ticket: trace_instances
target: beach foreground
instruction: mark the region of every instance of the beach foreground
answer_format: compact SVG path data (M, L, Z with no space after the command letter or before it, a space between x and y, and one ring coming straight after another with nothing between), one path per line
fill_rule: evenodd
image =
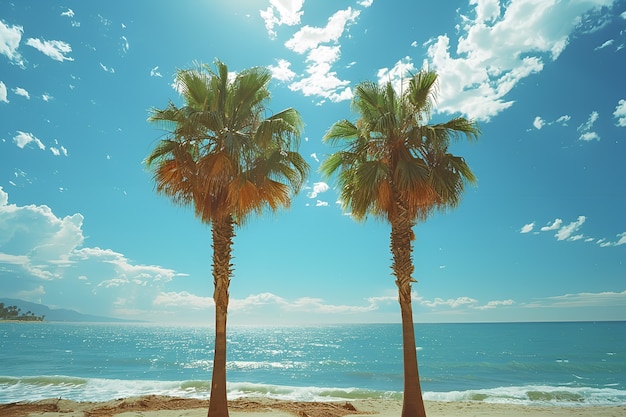
M0 404L0 416L5 417L103 417L107 416L124 417L205 417L208 409L208 400L190 399L151 395L103 402L78 402L60 399L55 399L7 404ZM356 400L348 402L299 402L257 398L243 398L229 401L230 417L325 417L366 416L395 417L400 415L401 402L396 400ZM559 407L555 406L543 407L477 402L434 402L430 401L425 403L428 417L456 416L463 417L474 416L478 417L559 416L610 417L626 416L626 406L601 406Z

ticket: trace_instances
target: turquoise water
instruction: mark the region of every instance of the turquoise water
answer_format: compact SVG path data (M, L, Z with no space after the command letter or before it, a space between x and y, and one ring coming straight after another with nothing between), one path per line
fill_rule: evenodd
M419 367L425 399L449 401L467 400L523 404L594 405L626 405L626 322L586 322L580 323L416 324ZM32 323L0 323L0 403L58 397L76 400L100 401L134 395L159 394L204 398L209 395L213 350L213 334L210 328L163 327L147 325ZM227 370L229 397L256 396L308 401L366 398L402 398L402 353L400 325L345 325L310 327L234 327L229 329Z

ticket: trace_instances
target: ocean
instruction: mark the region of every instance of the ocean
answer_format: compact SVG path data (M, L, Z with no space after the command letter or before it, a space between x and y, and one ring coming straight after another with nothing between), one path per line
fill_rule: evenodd
M416 324L417 349L422 389L426 400L461 401L570 406L607 405L626 405L626 322L566 322L550 323ZM0 403L56 398L84 401L103 401L130 396L154 394L199 398L209 397L213 350L213 332L211 328L169 327L150 325L35 323L0 323ZM333 325L298 327L229 327L227 374L229 399L252 396L301 401L326 401L370 398L401 399L403 387L401 329L400 324L376 324L372 325Z

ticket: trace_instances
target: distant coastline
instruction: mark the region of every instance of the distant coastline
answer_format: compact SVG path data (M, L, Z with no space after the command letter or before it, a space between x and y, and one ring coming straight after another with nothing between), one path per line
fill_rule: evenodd
M63 322L67 323L71 322L82 323L148 323L144 321L132 320L127 320L101 316L80 313L75 310L51 308L45 305L18 299L6 298L0 298L0 323L9 320L14 321L35 322ZM11 313L2 314L2 308L8 311L11 306ZM28 315L27 319L22 319L22 315ZM34 320L34 318L41 318L41 320ZM21 314L22 311L28 311L24 314Z
M22 311L17 305L11 305L5 306L5 302L0 302L0 320L7 320L25 322L41 322L45 319L45 315L36 315L30 310L23 314Z

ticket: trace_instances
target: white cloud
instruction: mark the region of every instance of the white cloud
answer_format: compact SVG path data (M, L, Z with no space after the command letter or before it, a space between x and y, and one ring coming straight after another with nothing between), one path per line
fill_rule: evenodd
M55 146L49 148L52 153L56 156L60 156L62 153L64 156L68 156L68 152L66 148L63 146L59 146L59 142L55 138Z
M389 82L391 83L396 92L400 93L403 86L402 84L409 81L408 74L415 71L414 65L411 61L410 57L407 56L402 59L398 60L391 69L385 67L378 70L377 74L378 84L380 85L384 85Z
M316 207L325 207L329 206L329 203L325 201L319 200L317 200L316 203Z
M6 193L3 189L1 185L0 187L0 207L6 206L8 203L8 193Z
M71 17L70 18L74 17L74 12L73 10L68 8L66 11L61 13L61 16Z
M593 49L597 51L598 50L603 49L613 44L615 40L612 39L605 41L603 44Z
M585 132L580 135L579 140L585 141L587 142L595 140L598 141L600 140L600 136L595 132Z
M589 116L586 122L580 125L577 129L578 131L582 131L584 132L588 131L592 128L599 117L599 113L596 111L592 111Z
M586 243L594 243L603 248L620 246L626 244L626 232L621 233L616 235L616 240L610 240L606 238L597 239L592 237L587 237L582 233L578 233L582 226L586 220L586 216L581 215L576 220L564 226L562 219L558 218L551 223L541 228L541 232L553 231L557 231L555 235L558 241L582 241ZM534 226L533 222L522 227L521 233L527 233L533 230Z
M155 77L162 77L162 74L158 71L159 67L160 66L156 66L150 70L150 76Z
M124 53L127 53L130 47L128 40L125 36L123 36L121 37L122 43L122 49Z
M7 89L5 84L1 81L0 82L0 102L10 103L7 97Z
M186 291L181 292L161 292L154 298L153 303L156 306L160 306L169 308L174 307L183 307L190 308L194 310L203 310L214 306L214 300L210 297L203 297L192 294ZM231 307L234 300L231 300Z
M46 102L48 102L52 100L53 98L54 97L46 93L45 93L43 94L42 95L42 99Z
M599 117L599 113L597 111L593 111L589 116L588 120L584 123L580 125L577 129L581 134L579 140L585 141L600 140L600 136L595 132L591 131L591 130Z
M558 241L567 240L571 240L574 233L578 231L585 221L587 217L583 216L579 216L577 220L568 224L567 226L562 226L555 235ZM577 240L579 239L574 239Z
M307 65L305 76L289 85L291 91L300 91L306 96L316 96L336 102L352 99L352 92L349 86L350 81L340 79L331 66L339 59L341 47L337 43L349 24L353 23L361 12L350 8L345 10L339 10L329 18L326 27L316 27L304 26L285 43L286 47L300 54L309 51L306 59ZM329 43L333 45L324 45Z
M23 67L24 63L20 53L17 51L20 43L23 32L23 27L15 25L13 26L8 26L0 19L0 54L4 55L13 63Z
M544 119L540 116L536 116L533 122L533 127L534 125L535 129L540 130L545 126L550 126L556 123L556 124L560 124L562 126L567 126L570 119L572 118L568 115L563 115L553 121L548 121Z
M538 130L539 130L547 123L541 117L537 116L534 120L533 122L533 126Z
M620 292L610 292L588 293L567 294L560 296L549 297L544 299L538 300L537 303L532 305L534 307L589 307L596 306L600 307L619 306L626 305L626 291Z
M362 0L358 2L358 4L366 8L370 7L372 5L374 0Z
M115 73L115 69L111 67L111 68L108 67L101 63L99 63L100 66L104 71L112 74Z
M626 127L626 100L622 99L618 101L618 104L613 114L613 115L617 120L617 121L616 125L620 127Z
M488 310L503 306L510 306L515 304L515 301L511 299L506 299L508 300L500 300L490 301L485 305L476 307L477 309L482 310Z
M619 234L616 236L619 238L617 242L615 242L614 246L618 246L626 244L626 232Z
M31 38L26 40L26 45L30 46L38 50L54 60L62 62L65 61L72 61L75 60L71 57L67 56L72 50L71 46L67 43L62 41L55 40L49 41Z
M304 12L301 10L305 0L270 0L270 5L267 9L259 11L261 16L265 22L265 25L269 35L273 40L276 36L276 32L274 29L275 26L286 25L291 26L299 24L301 17Z
M316 153L312 153L311 152L310 157L313 159L317 162L320 162L318 157Z
M361 12L350 8L338 11L329 18L327 25L323 28L318 27L304 26L289 39L285 44L287 48L301 54L309 50L317 48L320 44L332 42L337 42L343 33L347 25L354 22Z
M157 289L177 275L173 270L151 265L138 265L131 262L122 254L106 249L81 247L85 239L82 228L84 217L79 213L58 218L47 205L34 205L20 206L9 204L8 194L0 188L0 262L13 266L13 275L24 277L22 286L34 282L59 280L66 281L74 277L87 277L102 289L118 287L130 294L138 286L146 287L146 284L153 284ZM91 294L91 288L85 292Z
M452 308L456 308L464 306L469 306L476 305L479 301L475 299L470 297L463 296L463 297L444 299L438 297L431 301L430 300L426 300L421 297L417 297L417 300L421 305L432 308L436 308L442 306L446 306Z
M232 298L229 303L229 313L246 312L254 311L258 312L264 309L276 309L280 311L289 313L328 314L334 314L341 313L346 314L363 313L377 310L380 304L385 304L397 300L397 297L369 297L366 305L340 305L330 304L320 298L302 297L290 300L269 292L257 294L252 294L242 299ZM207 310L214 307L214 300L209 297L201 297L184 291L182 292L163 292L157 295L154 301L154 305L170 308L188 308L194 310Z
M562 125L563 126L567 126L567 123L571 120L571 116L567 115L563 115L556 120L556 123L558 123Z
M316 198L319 194L323 193L329 190L329 187L327 183L323 182L315 182L313 186L311 192L307 193L307 197L312 199Z
M36 137L31 133L24 132L20 131L17 131L17 135L13 139L14 142L18 147L23 149L25 146L31 143L35 143L41 150L45 150L44 144Z
M473 0L469 3L474 5L474 18L465 17L455 52L451 50L451 43L448 35L442 35L427 42L430 65L440 76L440 96L439 111L450 113L460 112L474 119L487 120L513 105L512 101L506 99L507 94L523 79L542 70L546 58L556 60L568 44L570 36L577 28L582 16L589 12L611 4L610 0L584 0L574 3L569 2L526 0L512 0L500 9L496 0Z
M616 235L617 239L616 241L609 241L605 238L601 239L596 242L599 246L604 248L607 247L611 247L620 246L626 244L626 232L619 234Z
M13 92L17 95L19 95L25 97L26 99L30 99L30 95L29 95L28 91L20 87L17 87L13 89Z
M352 99L352 91L349 86L350 82L346 80L342 80L338 78L337 73L331 70L331 63L315 63L308 66L306 71L307 76L289 85L289 89L293 91L299 91L306 96L315 96L330 100L333 102L338 102Z
M531 232L534 228L535 224L533 221L532 223L526 224L522 227L520 233L525 234Z
M277 59L278 66L269 65L268 68L272 75L272 77L280 81L289 81L293 80L296 74L290 69L291 63L284 59Z
M562 219L556 218L553 223L547 226L542 227L541 230L542 231L548 231L557 230L561 227L562 223Z

